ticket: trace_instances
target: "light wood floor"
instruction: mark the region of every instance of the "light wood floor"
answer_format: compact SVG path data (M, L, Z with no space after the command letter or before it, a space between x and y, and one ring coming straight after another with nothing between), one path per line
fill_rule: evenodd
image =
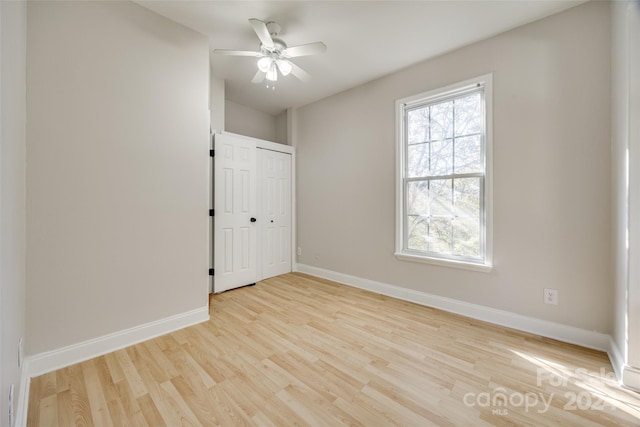
M612 376L611 365L603 353L496 326L298 274L290 274L210 297L211 321L32 379L28 421L29 426L279 426L418 426L547 425L578 426L640 425L640 395L620 388Z

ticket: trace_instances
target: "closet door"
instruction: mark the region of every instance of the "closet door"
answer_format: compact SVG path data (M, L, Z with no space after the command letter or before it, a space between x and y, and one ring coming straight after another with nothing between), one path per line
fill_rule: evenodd
M217 293L256 282L257 270L257 261L256 177L256 142L241 138L223 134L215 136L214 181L214 292Z
M260 188L262 228L261 238L262 242L261 247L262 279L264 279L291 272L292 262L291 258L292 250L291 246L292 218L292 191L291 158L290 154L267 150L260 150L259 156L261 175L259 183Z

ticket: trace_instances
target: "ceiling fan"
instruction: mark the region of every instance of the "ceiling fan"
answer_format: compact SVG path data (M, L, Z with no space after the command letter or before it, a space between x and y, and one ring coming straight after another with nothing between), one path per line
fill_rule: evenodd
M258 70L252 80L253 83L261 83L266 79L271 82L277 81L279 72L283 77L292 74L304 83L310 79L309 74L291 61L291 58L320 54L326 52L326 44L318 42L289 47L281 39L277 38L281 28L277 23L271 21L266 23L258 19L252 18L249 22L261 42L259 51L250 51L223 49L216 49L212 51L216 54L234 56L246 56L259 58L257 62Z

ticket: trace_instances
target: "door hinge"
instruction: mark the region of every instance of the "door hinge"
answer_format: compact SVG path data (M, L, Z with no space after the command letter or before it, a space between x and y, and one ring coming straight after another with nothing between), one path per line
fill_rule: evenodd
M214 209L210 209L209 212L209 216L213 217L214 215Z
M216 150L212 149L210 151L210 157L214 157L215 153L215 151Z
M212 268L209 269L209 274L210 276L214 276L214 269Z

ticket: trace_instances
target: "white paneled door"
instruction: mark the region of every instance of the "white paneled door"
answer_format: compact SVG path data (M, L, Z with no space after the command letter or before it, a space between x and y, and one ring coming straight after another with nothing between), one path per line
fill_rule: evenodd
M291 154L262 149L258 152L258 159L261 178L258 183L259 189L261 220L261 263L262 269L261 280L291 272L292 252L291 244L292 220L292 193Z
M255 142L243 138L222 134L215 137L214 176L214 292L217 293L257 282L257 252L256 185L257 171Z

